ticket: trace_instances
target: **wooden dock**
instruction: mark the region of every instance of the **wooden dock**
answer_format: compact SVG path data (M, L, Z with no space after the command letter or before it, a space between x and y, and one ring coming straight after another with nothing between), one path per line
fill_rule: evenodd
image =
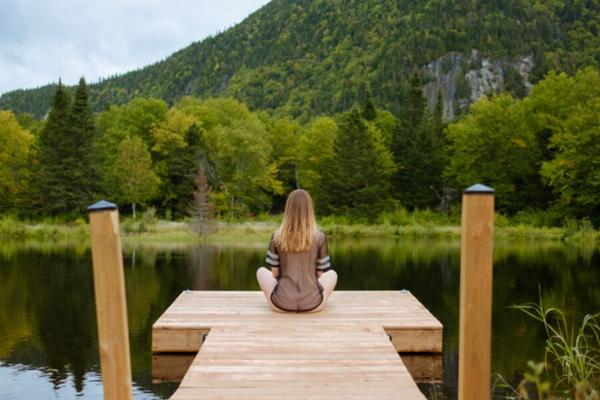
M269 309L261 292L211 291L186 291L181 294L153 326L152 348L156 358L164 357L171 368L183 370L190 363L166 353L196 353L173 399L335 399L425 399L398 353L427 353L434 356L437 364L441 366L441 359L436 357L442 350L442 324L408 291L334 291L327 307L321 312L308 314L276 313Z

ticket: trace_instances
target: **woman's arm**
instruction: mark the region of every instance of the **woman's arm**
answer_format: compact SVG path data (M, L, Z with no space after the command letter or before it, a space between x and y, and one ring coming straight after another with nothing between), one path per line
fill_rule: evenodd
M280 264L279 255L277 249L275 245L272 237L268 248L266 260L267 266L271 271L274 278L278 278L280 274Z
M330 258L328 252L327 239L324 235L323 242L320 247L318 253L317 264L316 275L319 279L323 273L331 269Z

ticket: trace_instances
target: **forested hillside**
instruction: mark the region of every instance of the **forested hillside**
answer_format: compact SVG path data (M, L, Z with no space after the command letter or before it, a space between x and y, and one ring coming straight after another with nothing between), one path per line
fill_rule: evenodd
M429 107L435 104L438 92L444 97L444 114L450 118L485 92L507 90L520 97L550 69L572 73L581 66L598 66L600 59L600 42L598 35L600 20L600 2L592 0L491 0L483 1L461 0L274 0L239 24L218 35L196 43L153 65L99 82L89 88L94 111L105 110L110 104L123 104L135 97L152 97L161 99L172 105L186 95L202 97L229 96L245 103L253 110L264 109L306 121L311 116L345 111L360 100L367 89L371 91L375 105L398 115L413 69L421 69ZM0 96L0 109L10 108L17 113L29 112L38 117L47 115L56 86L50 85L39 89L14 91Z
M282 211L287 193L298 187L307 189L315 199L319 214L396 224L407 223L406 210L428 212L437 209L446 214L456 212L461 190L474 182L484 182L497 190L497 212L537 226L562 225L600 226L600 120L600 70L589 67L572 74L550 72L521 100L506 92L477 100L463 117L448 124L443 121L441 101L429 111L418 73L411 76L399 117L375 107L368 92L351 111L312 118L305 123L249 109L235 99L184 97L171 106L159 99L137 98L95 114L91 112L88 88L83 78L73 97L59 84L47 120L38 121L27 115L0 110L0 215L77 219L94 199L107 198L117 202L123 212L136 212L136 206L155 207L154 211L168 219L195 216L243 217Z

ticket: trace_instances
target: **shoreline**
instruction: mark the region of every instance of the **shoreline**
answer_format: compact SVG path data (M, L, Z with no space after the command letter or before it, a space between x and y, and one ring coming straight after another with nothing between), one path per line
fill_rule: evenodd
M125 220L121 224L121 232L124 245L148 244L164 244L168 243L179 244L241 244L267 241L279 222L273 219L269 221L218 222L216 232L202 237L193 232L185 221L159 221L140 230L140 221ZM378 238L387 239L400 238L423 239L460 239L460 225L413 224L407 225L371 224L322 223L320 227L331 239L343 239ZM66 241L79 242L89 240L89 228L86 222L80 220L74 223L28 223L13 219L5 218L0 220L0 238L7 241ZM600 244L600 231L591 229L575 229L567 227L536 227L524 225L514 226L495 226L495 239L510 240L541 240L591 244L595 245Z

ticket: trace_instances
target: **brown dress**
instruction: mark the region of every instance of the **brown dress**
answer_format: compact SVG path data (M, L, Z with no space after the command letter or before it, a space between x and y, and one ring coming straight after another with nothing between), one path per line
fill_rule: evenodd
M280 309L293 312L304 312L314 310L323 302L323 287L319 284L316 274L317 270L324 272L330 269L330 259L328 253L325 233L319 232L318 237L308 249L301 252L283 252L278 249L272 236L269 246L266 261L268 267L280 267L278 282L271 295L271 302Z

